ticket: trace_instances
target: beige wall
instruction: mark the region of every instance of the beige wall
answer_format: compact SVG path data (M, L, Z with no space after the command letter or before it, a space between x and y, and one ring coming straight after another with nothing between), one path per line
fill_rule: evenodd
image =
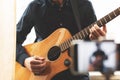
M15 0L0 0L0 80L14 80L14 71L15 55L15 39L16 35L15 34Z

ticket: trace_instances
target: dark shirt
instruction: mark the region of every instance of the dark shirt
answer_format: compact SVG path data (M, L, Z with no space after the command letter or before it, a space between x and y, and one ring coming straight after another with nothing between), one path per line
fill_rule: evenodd
M71 5L69 0L65 0L63 6L61 7L57 4L52 3L51 0L33 0L28 6L24 12L20 20L17 25L17 38L16 61L20 63L20 64L24 66L24 62L25 58L29 57L30 56L26 54L26 52L22 46L22 44L25 40L28 34L29 32L30 34L31 29L34 27L36 35L36 37L35 41L39 41L46 38L47 37L54 31L59 28L63 27L68 29L72 35L73 35L79 31L79 28L77 26L73 13ZM88 0L79 0L79 10L80 18L82 29L86 27L92 23L96 21L96 16L95 16L93 8L91 4Z

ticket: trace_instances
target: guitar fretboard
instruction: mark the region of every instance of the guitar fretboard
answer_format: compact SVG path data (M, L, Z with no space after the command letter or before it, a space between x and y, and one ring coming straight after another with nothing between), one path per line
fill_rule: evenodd
M59 46L62 52L63 51L67 49L71 46L71 41L74 40L81 39L82 40L86 38L90 33L90 31L89 31L91 27L95 24L96 24L100 27L104 25L115 18L119 15L120 15L120 7L116 9L107 15L95 22L90 25L79 32L77 33L69 39L65 41L61 44Z

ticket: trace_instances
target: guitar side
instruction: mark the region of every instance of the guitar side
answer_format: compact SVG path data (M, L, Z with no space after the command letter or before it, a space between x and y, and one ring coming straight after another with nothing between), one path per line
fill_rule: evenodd
M69 67L64 65L64 61L67 59L70 59L68 60L72 61L70 55L69 57L68 52L67 50L61 53L60 54L60 55L56 60L52 61L51 62L48 58L48 53L50 49L54 46L58 46L63 42L66 40L68 40L71 36L71 35L67 29L63 28L60 28L55 31L49 36L45 39L39 42L38 42L24 46L25 49L30 56L36 55L37 56L45 57L47 61L47 66L48 64L47 68L43 74L39 76L36 76L26 68L21 66L20 64L16 62L15 73L15 80L51 80L52 78L53 77L60 72L65 70L69 68Z

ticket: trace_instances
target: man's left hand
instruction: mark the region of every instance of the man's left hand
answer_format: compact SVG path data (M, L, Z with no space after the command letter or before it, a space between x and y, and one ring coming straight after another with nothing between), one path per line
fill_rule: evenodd
M89 36L90 40L95 40L100 38L98 37L104 37L106 35L107 29L106 31L106 26L102 26L100 29L99 26L95 24L90 30L90 35Z

